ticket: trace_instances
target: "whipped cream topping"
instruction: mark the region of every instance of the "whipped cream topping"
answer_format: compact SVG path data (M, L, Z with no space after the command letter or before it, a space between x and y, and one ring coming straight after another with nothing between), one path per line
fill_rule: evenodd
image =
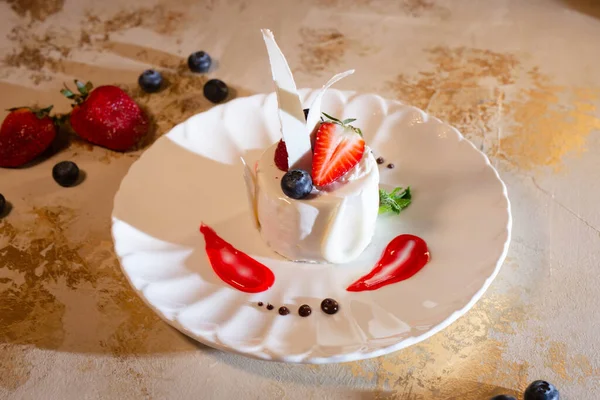
M358 164L345 174L337 180L339 183L345 183L359 179L369 174L373 168L377 169L377 164L371 149L367 146L365 146L365 150L361 160Z

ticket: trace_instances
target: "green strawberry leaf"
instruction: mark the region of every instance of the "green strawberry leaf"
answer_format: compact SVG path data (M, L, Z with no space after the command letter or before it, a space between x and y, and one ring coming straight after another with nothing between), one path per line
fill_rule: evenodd
M67 88L65 88L60 91L63 95L69 99L71 99L75 98L75 94L70 90Z
M37 110L39 109L34 110L34 113L38 119L42 119L48 116L53 108L53 105L51 105L47 107L42 109Z
M380 214L388 212L398 214L404 209L410 205L412 200L412 196L409 185L407 188L397 187L388 193L385 189L379 189L379 212Z
M344 119L346 120L341 121L338 119L325 113L326 112L322 112L323 115L332 122L332 123L337 124L345 128L349 128L351 129L362 137L363 136L362 131L358 128L348 124L355 121L357 120L354 118Z
M338 119L325 113L326 112L322 112L323 115L332 121L337 123L342 124L342 123L343 122Z
M78 90L81 95L85 96L88 94L87 85L84 83L78 80L74 80L75 84Z

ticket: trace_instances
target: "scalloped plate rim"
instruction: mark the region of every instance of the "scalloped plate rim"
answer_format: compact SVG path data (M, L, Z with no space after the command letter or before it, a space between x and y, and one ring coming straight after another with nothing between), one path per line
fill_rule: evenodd
M420 335L407 337L392 345L386 346L366 353L358 352L327 357L309 357L303 358L299 354L290 357L275 355L264 349L259 352L247 352L224 344L218 341L211 341L194 333L187 329L177 320L170 320L160 311L143 295L143 291L136 288L121 261L122 256L117 252L115 230L116 223L125 223L114 216L114 206L127 176L139 163L144 158L144 153L131 165L121 181L113 199L113 212L111 212L111 235L115 252L119 261L119 266L127 281L131 287L147 306L165 322L183 334L204 345L215 349L240 355L260 360L291 363L316 364L343 363L362 360L386 355L414 345L427 339L445 329L469 311L485 293L499 272L507 256L512 236L512 218L511 205L506 185L486 154L482 152L456 128L416 107L407 104L398 100L388 99L374 93L345 90L329 89L341 93L347 97L369 96L374 97L384 104L395 104L411 108L418 111L428 119L436 122L448 128L457 135L457 141L466 141L484 160L487 168L492 170L497 181L501 184L503 197L506 202L506 210L508 218L505 229L506 237L502 252L498 258L491 275L487 277L482 286L463 307L453 312L439 324L433 326ZM275 92L257 94L233 99L228 102L219 104L208 110L191 116L182 122L175 125L148 147L155 146L162 141L169 140L168 136L171 131L193 119L203 114L214 112L230 104L263 97L262 106L268 96L274 96ZM304 100L319 89L303 88L298 90ZM310 351L320 346L316 343ZM215 332L211 336L218 336Z

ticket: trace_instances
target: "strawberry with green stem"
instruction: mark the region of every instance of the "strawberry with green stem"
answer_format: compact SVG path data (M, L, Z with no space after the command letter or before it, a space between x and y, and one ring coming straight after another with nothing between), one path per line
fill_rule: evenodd
M53 106L44 108L20 107L12 108L8 110L10 112L4 120L0 129L0 167L18 167L30 162L47 150L55 139L57 134L57 126L60 122L60 118L49 116Z
M315 139L312 166L312 174L313 183L318 186L326 186L336 181L358 164L362 158L365 150L365 142L363 138L361 130L349 124L357 119L346 119L342 121L327 114L322 113L328 120L322 123L317 130Z
M148 133L149 127L148 117L135 101L119 87L111 85L100 86L94 89L91 82L84 83L75 79L78 94L66 87L60 92L67 98L74 101L73 108L70 115L70 122L75 133L87 141L106 148L117 151L125 151L132 148Z

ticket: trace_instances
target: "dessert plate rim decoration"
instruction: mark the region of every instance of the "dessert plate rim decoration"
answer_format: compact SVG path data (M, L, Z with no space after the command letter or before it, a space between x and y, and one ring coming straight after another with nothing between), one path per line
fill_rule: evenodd
M276 309L267 314L270 328L263 336L254 338L259 344L222 340L216 332L220 326L214 325L215 330L205 329L200 331L188 321L177 318L188 306L166 303L151 290L153 285L161 285L169 281L176 283L181 269L164 280L160 274L168 274L174 265L152 266L148 272L140 263L140 257L151 265L150 258L162 253L173 253L173 260L181 260L180 255L195 249L204 249L203 240L198 230L201 220L190 222L190 228L193 232L178 243L165 243L132 226L124 217L133 212L131 208L131 196L140 186L140 177L153 174L154 162L163 152L159 149L176 147L184 154L190 153L196 158L203 157L186 149L185 139L193 139L193 132L199 120L208 117L221 117L227 114L226 108L234 107L236 111L248 107L251 113L263 117L265 108L275 112L275 94L261 94L237 99L190 118L156 141L132 166L124 178L116 195L112 219L112 235L122 271L139 296L166 322L188 336L211 347L260 359L298 363L309 363L318 364L359 360L384 355L412 345L428 338L446 327L463 315L480 299L498 273L506 256L511 238L512 220L506 187L488 158L454 128L415 108L394 100L386 100L377 95L335 90L330 90L325 102L339 104L359 101L366 105L378 104L381 109L375 112L389 113L382 118L381 124L402 114L408 115L403 126L407 129L420 127L418 135L425 135L433 140L443 142L443 151L451 154L459 149L477 156L475 165L491 172L487 177L500 191L493 196L496 202L501 201L501 208L496 211L503 220L503 228L497 235L499 239L491 250L495 257L480 272L480 284L461 303L444 314L440 321L417 334L406 336L401 335L392 343L382 341L380 346L376 340L347 347L340 352L328 354L331 344L323 346L316 342L307 352L295 353L293 343L279 343L269 340L270 335L278 335L274 327L283 324L296 325L301 318L294 311L300 304L288 305L292 312L289 316L279 316ZM252 296L240 293L245 299L239 306L245 310L251 310L253 316L258 301L269 302L268 298L259 294ZM307 321L314 317L319 318L321 324L324 318L316 301L310 304L314 314L300 321ZM427 283L411 279L405 282L411 287L427 289ZM415 191L415 205L424 200L416 197L425 190L419 187L419 182L412 181ZM305 103L317 90L301 89L300 93ZM227 162L237 168L241 176L243 167L235 161L237 154L231 156ZM203 298L203 289L197 292L195 302L205 300L211 303L218 299ZM401 292L410 288L396 284L389 286L391 292ZM432 242L433 259L429 266L434 267L440 260ZM351 276L354 280L369 272L370 266ZM247 224L254 227L249 211L238 218L249 220ZM245 196L243 179L239 179L241 196ZM349 308L342 298L337 298L343 308ZM349 280L338 285L344 288L351 284ZM239 242L233 242L235 246L245 247ZM196 271L188 271L190 276L196 275ZM194 180L203 175L194 173ZM401 217L410 217L411 210ZM267 313L263 308L256 313ZM235 291L223 287L222 291ZM280 270L274 269L276 277ZM381 250L388 242L381 244ZM341 270L345 266L335 266ZM246 246L246 252L252 254ZM244 201L243 208L248 208Z

